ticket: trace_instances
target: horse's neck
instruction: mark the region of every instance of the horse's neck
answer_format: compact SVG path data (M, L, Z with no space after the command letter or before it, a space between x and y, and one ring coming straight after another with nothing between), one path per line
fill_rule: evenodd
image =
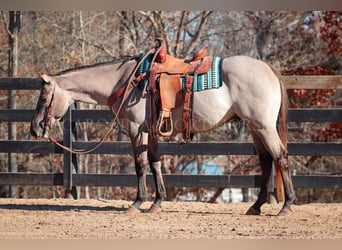
M68 93L73 102L81 102L102 105L106 105L110 96L118 89L125 84L135 64L135 61L130 61L123 64L121 63L96 66L92 68L86 68L68 72L57 77L59 86Z

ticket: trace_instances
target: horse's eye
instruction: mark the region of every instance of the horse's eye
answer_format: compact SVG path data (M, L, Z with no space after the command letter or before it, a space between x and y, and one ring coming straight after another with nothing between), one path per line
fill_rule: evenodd
M48 82L42 81L42 86L47 86L51 84L52 83Z

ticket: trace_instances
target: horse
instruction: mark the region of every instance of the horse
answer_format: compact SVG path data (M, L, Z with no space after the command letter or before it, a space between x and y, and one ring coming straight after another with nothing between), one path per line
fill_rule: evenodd
M132 145L138 188L136 198L126 212L131 213L140 212L140 206L147 199L146 173L149 166L153 176L156 189L156 196L148 212L161 212L161 203L166 197L166 191L161 170L160 154L158 148L158 136L153 135L148 121L152 118L150 104L154 94L135 86L133 74L139 62L139 57L128 57L116 59L109 62L69 69L56 74L41 74L42 83L39 97L34 115L31 122L31 134L35 137L49 137L49 132L54 124L64 116L70 104L78 102L100 105L108 105L122 127L126 130ZM284 204L277 215L282 216L292 214L291 205L295 197L288 161L287 140L287 97L285 85L278 70L266 62L247 56L233 56L222 59L221 66L222 87L193 93L192 120L190 130L191 134L209 131L237 117L243 120L250 129L254 144L259 160L262 172L260 191L256 201L247 211L246 215L261 215L261 206L267 201L267 187L273 163L281 175L284 193ZM174 133L182 133L182 106L172 110Z

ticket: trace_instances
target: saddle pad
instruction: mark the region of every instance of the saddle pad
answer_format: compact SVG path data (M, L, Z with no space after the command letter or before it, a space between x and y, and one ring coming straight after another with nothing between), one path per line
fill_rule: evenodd
M152 54L149 54L141 64L136 74L137 76L142 74L146 72L150 69L151 62L154 56L154 53L150 53ZM146 53L142 53L140 57L142 58L145 54Z
M198 74L194 79L193 91L199 91L216 88L220 88L222 85L221 72L221 68L222 58L220 57L214 57L212 58L211 67L210 69L207 73L203 74ZM152 59L153 59L154 54L153 53L149 55L145 58L145 59L141 64L136 74L138 76L146 72L150 69ZM143 89L148 80L147 79L142 79L138 84L139 89ZM182 86L183 90L185 90L186 82L186 77L181 77L180 82ZM144 55L143 53L142 56Z
M201 91L216 88L220 88L222 85L221 72L221 68L222 58L220 57L214 57L212 60L210 69L207 73L201 74L193 75L194 76L193 83L193 91ZM186 89L186 77L181 77L180 81L181 81L182 86L183 90Z
M141 75L149 70L151 65L151 62L154 56L154 53L152 53L148 55L141 64L139 68L136 73L136 77L140 75ZM148 81L148 79L147 78L143 78L137 85L137 87L140 89L144 89L145 86ZM140 58L142 58L145 54L146 53L141 53Z

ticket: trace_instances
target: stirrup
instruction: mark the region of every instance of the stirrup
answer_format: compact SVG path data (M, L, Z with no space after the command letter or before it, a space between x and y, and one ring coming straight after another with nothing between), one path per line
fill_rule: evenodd
M172 135L173 131L173 123L171 113L171 111L169 110L163 109L165 110L161 110L160 113L157 123L157 130L159 134L160 135L164 137L168 137Z

